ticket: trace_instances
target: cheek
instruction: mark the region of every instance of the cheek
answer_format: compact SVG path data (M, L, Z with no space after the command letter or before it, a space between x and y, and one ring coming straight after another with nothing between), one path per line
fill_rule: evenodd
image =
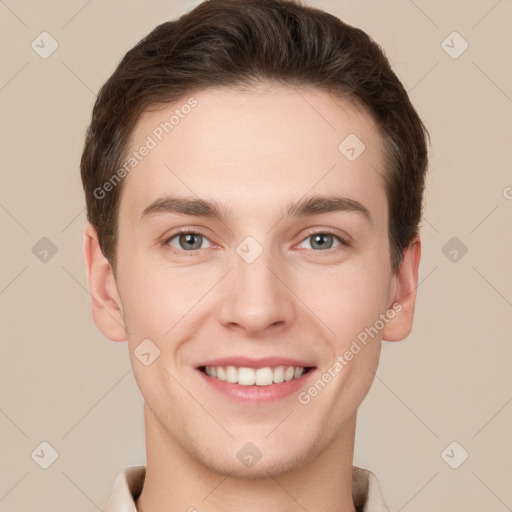
M153 264L140 258L133 258L129 265L124 268L131 269L125 276L123 302L125 317L129 324L130 336L153 338L166 342L172 340L173 330L181 327L180 322L184 319L190 320L200 308L198 303L219 280L219 276L203 267L176 267L172 268L161 264Z
M371 326L388 307L387 300L389 285L383 272L368 266L364 267L360 266L356 267L347 265L310 277L307 283L301 280L299 296L304 297L307 305L328 328L330 338L336 339L338 343L342 345L358 335L364 329ZM311 283L316 283L312 287Z
M124 316L134 344L145 338L170 341L174 328L179 329L181 321L186 317L188 321L206 307L209 300L201 301L223 276L225 268L198 265L170 266L157 259L150 258L141 250L127 251L130 244L120 244L119 254L123 254L123 261L119 261L119 270L123 285L122 293ZM386 300L390 284L381 258L376 257L376 250L354 255L337 266L317 265L300 265L290 268L286 278L292 291L289 300L294 301L293 293L301 299L295 307L314 314L320 322L326 324L326 337L335 339L342 344L348 342L376 320L387 308Z

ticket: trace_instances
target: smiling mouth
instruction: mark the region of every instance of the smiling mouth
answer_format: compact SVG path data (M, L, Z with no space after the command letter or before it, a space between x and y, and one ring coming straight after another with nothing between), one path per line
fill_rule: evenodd
M299 379L310 371L315 367L280 366L272 367L253 368L233 366L201 366L197 368L210 377L222 381L233 383L237 383L243 386L267 386L293 380Z

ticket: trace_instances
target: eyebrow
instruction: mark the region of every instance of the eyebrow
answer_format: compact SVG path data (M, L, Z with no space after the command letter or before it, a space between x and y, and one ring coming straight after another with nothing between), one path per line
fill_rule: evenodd
M211 218L215 218L223 222L230 216L230 209L221 206L216 201L197 198L166 195L157 199L144 209L140 218L141 222L160 214L179 214ZM355 212L361 214L370 224L373 220L370 211L363 204L356 200L334 195L320 196L316 195L304 198L288 206L286 216L299 217L338 212Z

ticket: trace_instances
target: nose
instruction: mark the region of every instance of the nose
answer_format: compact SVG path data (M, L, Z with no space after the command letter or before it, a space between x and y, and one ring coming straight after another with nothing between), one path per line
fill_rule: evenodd
M248 336L259 336L270 330L274 333L291 325L296 316L296 300L289 282L285 264L277 262L275 257L271 255L269 250L264 250L256 259L250 263L242 258L237 252L233 252L233 269L224 280L218 313L220 321L224 327L242 332Z

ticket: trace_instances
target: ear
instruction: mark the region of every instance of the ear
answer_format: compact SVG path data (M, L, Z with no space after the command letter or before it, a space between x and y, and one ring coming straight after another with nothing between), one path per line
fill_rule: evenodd
M383 330L382 339L389 341L399 341L407 337L410 333L412 329L416 297L416 292L418 284L418 271L421 255L421 243L420 236L416 235L411 243L404 251L403 258L397 273L393 276L394 284L393 288L396 289L395 296L390 307L396 312L395 316L386 324Z
M100 248L95 228L88 221L84 230L83 243L83 257L90 294L92 298L92 310L94 322L105 337L113 341L126 341L127 337L124 322L121 302L110 264L103 254Z

